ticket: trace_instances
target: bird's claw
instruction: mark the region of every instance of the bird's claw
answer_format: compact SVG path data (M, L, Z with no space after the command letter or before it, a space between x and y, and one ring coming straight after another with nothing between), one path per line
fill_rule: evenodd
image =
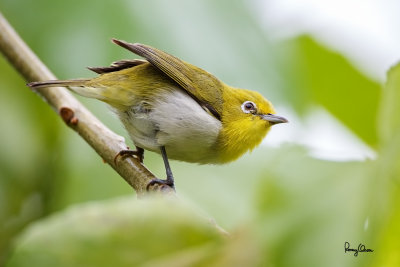
M151 186L158 185L162 188L161 189L166 186L170 187L175 190L174 183L174 181L169 179L164 180L156 178L154 179L153 179L148 183L146 187L146 191L149 191L149 189Z
M119 152L114 158L114 165L116 165L117 159L121 156L123 158L127 156L133 156L137 157L140 162L143 163L144 156L144 152L143 149L139 148L136 149L138 150L123 150L119 151Z

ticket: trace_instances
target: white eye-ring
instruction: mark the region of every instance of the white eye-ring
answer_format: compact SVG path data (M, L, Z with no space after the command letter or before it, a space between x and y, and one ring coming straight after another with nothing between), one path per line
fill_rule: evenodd
M257 109L256 104L250 101L245 101L241 106L243 112L245 113L249 113L253 114L257 112Z

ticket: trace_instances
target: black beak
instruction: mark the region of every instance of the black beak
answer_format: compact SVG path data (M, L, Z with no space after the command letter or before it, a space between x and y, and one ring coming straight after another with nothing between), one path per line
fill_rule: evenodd
M286 118L272 114L267 114L265 115L260 115L260 117L264 120L269 121L272 125L282 123L286 123L289 121Z

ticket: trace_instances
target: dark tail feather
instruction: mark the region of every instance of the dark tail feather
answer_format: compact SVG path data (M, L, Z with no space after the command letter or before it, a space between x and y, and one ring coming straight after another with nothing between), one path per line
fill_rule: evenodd
M33 89L36 89L48 87L63 87L76 86L78 87L85 86L85 83L89 80L87 79L78 79L74 80L57 80L41 81L28 83L27 86L28 86Z

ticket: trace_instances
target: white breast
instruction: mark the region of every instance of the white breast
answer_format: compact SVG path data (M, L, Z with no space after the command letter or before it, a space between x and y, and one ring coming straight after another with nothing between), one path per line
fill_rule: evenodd
M212 153L220 130L222 126L220 121L203 110L200 105L184 92L180 90L167 91L158 97L148 109L144 100L134 106L126 112L117 112L135 144L140 147L159 153L160 151L160 146L165 146L167 154L170 159L174 159L191 162L203 163L207 163L215 161L216 153Z

